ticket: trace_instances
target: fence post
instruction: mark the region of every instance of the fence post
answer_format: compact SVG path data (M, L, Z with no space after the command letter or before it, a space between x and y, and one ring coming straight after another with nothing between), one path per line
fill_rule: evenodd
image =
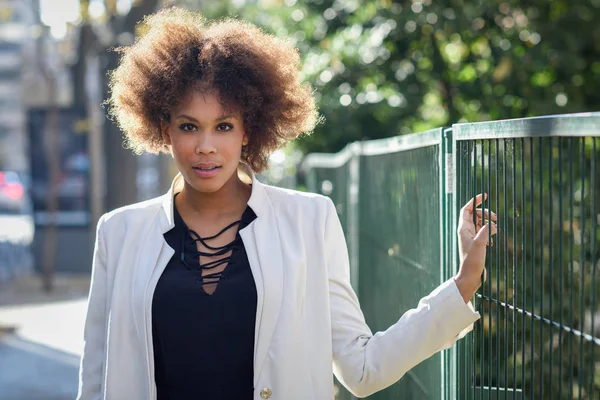
M319 193L319 191L317 187L317 179L316 168L308 163L307 162L308 165L306 169L306 176L305 174L307 189L308 191L314 193Z
M452 128L443 128L442 133L440 155L440 201L442 222L441 237L441 255L440 259L444 265L440 268L441 282L451 278L454 274L456 270L454 251L456 245L455 238L455 202L454 189L456 186L456 176L454 147L453 145ZM453 347L442 353L442 378L443 386L442 391L445 399L457 399L456 387L457 371L456 349Z
M347 241L349 252L351 283L358 297L360 298L359 285L359 249L360 245L359 228L359 208L360 166L361 146L359 142L356 142L351 145L351 157L349 161L349 182L347 191L348 217L347 223L348 231L348 236Z

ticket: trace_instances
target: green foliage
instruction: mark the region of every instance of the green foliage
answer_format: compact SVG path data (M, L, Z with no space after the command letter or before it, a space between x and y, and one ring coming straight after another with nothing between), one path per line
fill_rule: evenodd
M179 0L179 4L198 9L210 18L235 15L254 23L281 37L289 37L300 49L304 61L303 77L314 85L320 109L326 120L312 136L302 138L298 144L305 151L334 152L352 141L385 137L433 128L458 122L512 118L594 110L600 108L600 93L593 84L600 80L600 30L596 29L600 14L600 0L536 0L525 2L514 0L499 1L433 0L394 2L387 0L265 0L226 2L208 2L197 0Z

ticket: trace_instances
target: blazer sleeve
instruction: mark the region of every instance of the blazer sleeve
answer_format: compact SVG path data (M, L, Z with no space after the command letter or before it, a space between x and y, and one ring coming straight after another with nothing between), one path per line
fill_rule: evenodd
M328 199L328 205L324 238L329 284L332 331L332 343L334 372L339 381L357 397L365 397L393 384L412 368L441 349L452 346L454 342L472 329L472 325L480 316L472 308L464 302L453 279L449 280L438 287L432 293L420 300L417 307L404 313L398 321L386 330L373 335L366 323L356 295L350 284L349 263L346 241L332 200ZM402 283L398 281L398 290L402 290Z
M84 347L81 359L77 400L100 400L102 395L102 383L105 360L105 355L107 335L106 328L107 302L107 280L106 257L106 245L104 239L104 231L103 227L104 217L102 217L98 224L93 255L92 273L87 312L84 329Z

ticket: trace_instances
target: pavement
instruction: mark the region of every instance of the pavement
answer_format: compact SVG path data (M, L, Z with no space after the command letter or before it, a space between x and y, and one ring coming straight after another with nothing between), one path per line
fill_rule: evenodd
M23 277L9 284L0 285L0 400L59 400L74 399L77 393L79 361L83 346L83 331L89 286L89 275L60 275L55 277L53 293L45 293L42 289L41 279L37 276Z

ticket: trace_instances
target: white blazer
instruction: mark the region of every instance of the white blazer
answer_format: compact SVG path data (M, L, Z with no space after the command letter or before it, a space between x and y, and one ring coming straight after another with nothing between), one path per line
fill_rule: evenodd
M394 383L415 365L442 349L450 346L470 329L479 316L462 298L453 279L444 283L420 301L418 307L407 312L386 331L373 334L366 324L356 296L350 284L348 254L344 236L333 202L327 197L263 185L252 175L252 192L248 203L257 215L256 219L240 232L257 288L257 300L254 360L254 399L299 400L330 400L334 397L332 372L356 396L365 397ZM173 195L181 189L183 178L179 175L166 195L119 209L105 215L99 220L94 253L92 277L84 336L85 344L81 363L78 399L139 400L156 399L152 337L151 304L156 283L175 251L164 240L163 234L173 228ZM405 283L398 282L400 291Z

